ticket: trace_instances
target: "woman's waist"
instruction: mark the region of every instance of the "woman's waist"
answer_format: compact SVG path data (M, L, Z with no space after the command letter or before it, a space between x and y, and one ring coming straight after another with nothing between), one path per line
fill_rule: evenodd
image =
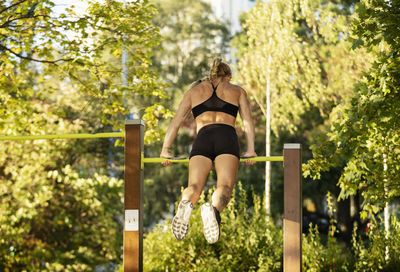
M236 118L235 118L231 116L220 116L215 114L214 113L212 117L211 113L209 116L200 116L195 119L197 130L198 133L202 128L207 126L208 127L211 125L224 125L232 127L233 129L235 128L235 124Z
M231 130L236 133L236 131L235 127L231 123L227 123L215 122L216 123L211 123L201 124L200 127L198 123L197 128L197 134L201 133L202 132L207 132L208 131L212 133L211 131L220 129L227 130Z

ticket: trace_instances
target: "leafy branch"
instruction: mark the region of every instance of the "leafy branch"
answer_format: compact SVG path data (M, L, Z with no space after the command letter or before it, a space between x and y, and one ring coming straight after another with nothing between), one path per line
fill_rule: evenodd
M22 54L17 53L3 45L0 44L0 50L7 51L16 56L22 59L23 59L27 60L41 63L45 63L57 65L57 62L66 61L70 61L74 60L72 58L68 59L47 60L42 60L26 56L20 55Z
M0 14L7 11L8 10L13 8L29 0L23 0L19 2L17 2L15 3L10 6L7 7L0 11Z

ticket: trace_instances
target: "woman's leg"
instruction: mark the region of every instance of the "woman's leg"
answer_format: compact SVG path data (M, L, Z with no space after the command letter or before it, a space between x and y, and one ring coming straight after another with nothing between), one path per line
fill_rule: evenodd
M182 201L179 203L178 208L172 222L171 228L174 235L177 240L181 240L185 238L189 231L189 226L190 216L194 206L197 202L200 196L206 182L206 179L212 167L212 160L204 156L196 155L191 158L189 162L189 179L188 186L183 192Z
M231 196L235 183L239 160L236 156L229 154L223 154L216 157L215 162L215 167L217 174L217 187L212 196L212 204L208 203L203 204L201 208L201 214L203 222L203 229L206 240L212 244L217 242L220 237L220 225L221 219L219 214L227 205Z
M215 167L217 175L217 188L212 196L212 205L220 212L226 207L229 202L235 183L239 164L239 160L236 156L229 154L222 154L217 156L215 160Z
M210 158L201 155L197 155L190 158L189 165L189 176L188 187L184 189L182 196L182 200L190 200L193 205L195 205L199 199L205 185L207 177L212 168L212 162Z

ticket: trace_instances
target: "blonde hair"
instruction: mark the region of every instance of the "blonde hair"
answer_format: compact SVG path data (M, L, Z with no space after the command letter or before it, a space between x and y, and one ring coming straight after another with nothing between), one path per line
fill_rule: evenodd
M215 79L219 77L223 77L230 76L231 74L231 70L228 64L224 63L221 58L215 58L213 62L212 67L209 73L209 77L208 77L210 81L214 81Z

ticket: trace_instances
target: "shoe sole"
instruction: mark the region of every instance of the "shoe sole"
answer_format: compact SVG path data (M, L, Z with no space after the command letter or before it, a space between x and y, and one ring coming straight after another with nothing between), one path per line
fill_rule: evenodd
M220 234L220 230L212 205L208 203L206 203L201 206L201 214L203 222L203 229L204 235L208 243L212 244L217 242L219 239Z
M181 240L185 239L189 231L189 223L182 219L175 216L172 221L172 226L171 224L172 231L174 235L177 240Z

